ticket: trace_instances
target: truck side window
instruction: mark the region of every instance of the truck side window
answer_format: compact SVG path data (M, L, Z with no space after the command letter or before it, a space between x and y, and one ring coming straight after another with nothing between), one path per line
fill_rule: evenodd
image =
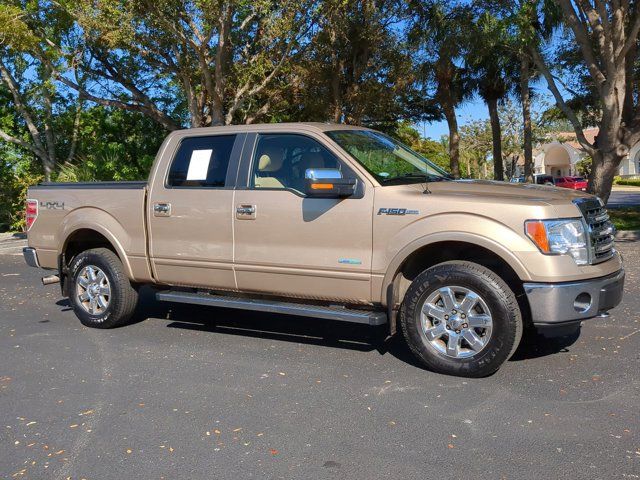
M265 134L259 136L253 160L252 177L253 188L260 189L284 189L291 188L303 193L305 186L305 171L310 168L331 168L344 169L338 159L321 144L315 140L302 135L288 134Z
M235 135L220 135L218 136L196 137L186 138L182 140L170 167L167 185L177 187L224 187L229 162L235 139Z

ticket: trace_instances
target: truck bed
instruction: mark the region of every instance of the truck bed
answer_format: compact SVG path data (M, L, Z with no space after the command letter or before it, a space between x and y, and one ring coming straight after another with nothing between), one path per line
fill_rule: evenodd
M43 182L29 189L33 190L57 188L72 189L142 189L147 186L147 181L102 181L98 182Z
M38 216L29 230L28 240L29 246L37 249L40 265L46 268L57 268L58 256L68 241L74 241L74 236L82 235L82 230L90 229L101 234L114 246L133 278L148 278L146 251L145 218L146 182L127 182L42 183L29 189L28 198L38 201Z

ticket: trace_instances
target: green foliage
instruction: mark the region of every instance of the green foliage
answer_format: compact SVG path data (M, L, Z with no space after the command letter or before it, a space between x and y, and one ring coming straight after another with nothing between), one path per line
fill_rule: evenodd
M167 132L150 119L140 114L121 110L94 106L83 112L78 137L77 155L71 160L58 165L52 176L52 180L73 182L81 181L140 180L146 179L158 149ZM0 144L0 156L3 160L0 164L0 230L22 231L24 227L24 204L27 188L42 181L43 177L41 166L32 156L14 148ZM62 112L58 119L59 128L70 130L76 113L72 111ZM0 111L0 125L3 118Z
M614 184L616 185L620 185L633 186L640 187L640 178L626 178L624 179L618 176L617 175L614 179Z
M492 144L491 127L488 120L476 120L465 125L460 129L461 143L461 170L470 173L470 178L492 178L493 169L489 167L489 162L492 150Z
M450 160L448 150L448 146L443 142L438 142L428 138L424 138L416 128L408 122L404 121L399 123L392 135L413 150L430 160L444 170L450 172Z
M2 37L2 43L6 44L11 49L19 51L31 51L38 43L38 39L24 21L25 13L22 9L15 5L4 3L0 5L0 34Z
M76 158L62 164L56 178L59 181L96 181L143 180L147 178L156 153L167 132L150 119L140 114L117 109L106 109L102 107L93 107L83 113L79 135L79 146Z
M23 231L25 226L24 215L26 196L28 187L38 183L43 179L42 175L34 165L34 164L27 159L18 159L9 155L0 164L0 231Z
M577 171L579 175L584 177L586 178L590 176L592 165L592 161L591 157L587 156L579 161L576 165Z

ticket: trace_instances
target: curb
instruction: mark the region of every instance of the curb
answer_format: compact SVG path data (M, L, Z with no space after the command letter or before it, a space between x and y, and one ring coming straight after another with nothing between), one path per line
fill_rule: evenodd
M16 232L2 232L4 233L0 233L0 240L11 240L26 239L26 233Z

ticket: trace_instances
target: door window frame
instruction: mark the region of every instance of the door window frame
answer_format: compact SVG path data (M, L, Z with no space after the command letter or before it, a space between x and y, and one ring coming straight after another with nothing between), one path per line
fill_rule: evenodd
M269 188L255 188L252 184L253 169L255 161L255 156L257 149L260 136L299 136L316 142L332 155L341 166L344 171L348 171L357 181L356 192L351 196L340 200L353 199L360 199L364 197L365 189L365 183L359 172L352 167L349 162L336 153L328 144L317 137L304 132L276 131L271 132L267 131L261 132L260 131L248 133L242 153L236 181L236 190L269 191L284 191L289 192L299 197L307 199L312 199L315 197L309 197L303 193L290 187L280 188L271 187Z
M169 161L165 170L165 176L162 185L164 189L170 190L175 189L198 190L231 190L235 189L238 176L239 167L242 161L242 154L248 134L237 132L230 133L224 132L219 133L181 136L175 144ZM235 136L234 142L230 154L225 179L225 184L223 187L215 186L174 186L169 184L169 177L171 168L182 145L183 141L190 139L218 137L221 136Z

